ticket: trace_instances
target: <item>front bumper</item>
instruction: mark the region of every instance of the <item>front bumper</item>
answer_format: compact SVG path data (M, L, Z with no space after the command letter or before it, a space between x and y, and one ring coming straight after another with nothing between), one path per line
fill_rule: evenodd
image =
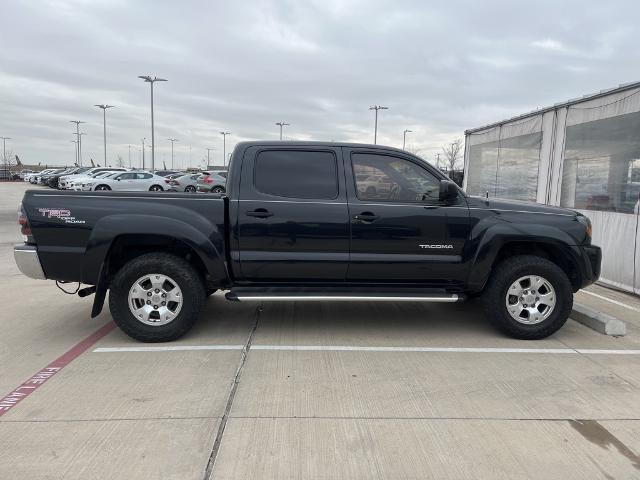
M45 275L40 262L36 247L32 245L24 244L14 245L14 257L16 264L21 272L21 273L30 278L37 279L46 279Z
M582 252L581 279L581 289L595 282L599 278L601 270L602 251L600 247L592 245L588 245L579 247Z

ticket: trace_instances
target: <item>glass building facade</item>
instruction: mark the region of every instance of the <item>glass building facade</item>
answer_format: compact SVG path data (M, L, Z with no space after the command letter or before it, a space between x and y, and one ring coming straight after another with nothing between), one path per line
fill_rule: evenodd
M579 210L591 219L594 227L594 242L603 248L603 265L601 281L632 292L640 293L640 81L559 104L481 128L467 130L465 146L465 188L468 194L551 204Z

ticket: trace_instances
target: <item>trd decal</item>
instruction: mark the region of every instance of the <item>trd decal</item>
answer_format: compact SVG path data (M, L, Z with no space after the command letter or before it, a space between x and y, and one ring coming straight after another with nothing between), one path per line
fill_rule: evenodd
M70 224L84 224L86 220L79 220L72 216L70 210L66 209L39 208L38 210L42 215L43 217L50 218L57 218L65 223Z

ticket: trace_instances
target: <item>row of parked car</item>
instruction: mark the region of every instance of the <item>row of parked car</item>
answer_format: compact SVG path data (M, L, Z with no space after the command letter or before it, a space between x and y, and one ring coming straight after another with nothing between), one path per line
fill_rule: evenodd
M185 172L170 170L160 170L152 171L128 169L119 167L74 167L70 168L47 169L42 171L24 175L23 180L35 184L46 185L52 188L81 191L163 191L213 193L224 193L226 189L226 172L218 171Z

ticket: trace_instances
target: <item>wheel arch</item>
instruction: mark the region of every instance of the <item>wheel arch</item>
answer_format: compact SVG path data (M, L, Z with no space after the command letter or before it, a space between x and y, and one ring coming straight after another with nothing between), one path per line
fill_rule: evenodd
M101 310L104 297L110 281L118 270L130 260L146 253L157 252L171 253L188 260L202 275L206 285L221 286L229 283L229 276L224 258L224 238L215 225L208 224L209 228L206 234L189 223L169 218L144 215L113 215L99 220L94 227L85 252L82 282L96 285L97 289L92 316L96 316Z
M565 273L569 279L574 291L578 290L582 283L582 275L579 265L579 247L571 245L563 232L555 233L551 235L529 235L518 232L487 232L479 243L474 257L471 263L467 283L471 294L478 293L483 290L495 267L504 259L517 255L534 255L548 260L559 266Z

